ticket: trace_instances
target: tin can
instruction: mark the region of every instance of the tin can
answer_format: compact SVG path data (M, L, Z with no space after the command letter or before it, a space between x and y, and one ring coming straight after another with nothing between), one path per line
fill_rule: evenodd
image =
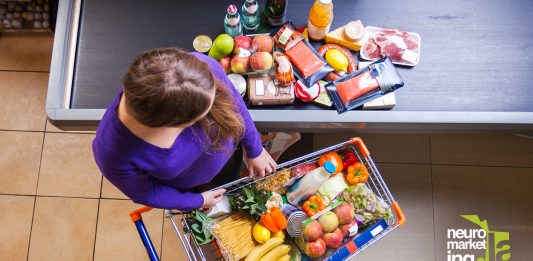
M212 41L210 37L206 35L197 35L193 41L193 45L194 49L198 52L204 53L209 51L212 45Z
M226 76L230 79L230 80L235 88L242 97L244 97L245 94L247 89L247 84L245 79L242 75L238 74L230 74Z
M288 234L292 237L299 237L303 235L303 231L302 227L303 223L307 218L307 216L305 212L301 211L297 210L299 211L296 211L291 214L290 215L288 219L288 224L286 229Z

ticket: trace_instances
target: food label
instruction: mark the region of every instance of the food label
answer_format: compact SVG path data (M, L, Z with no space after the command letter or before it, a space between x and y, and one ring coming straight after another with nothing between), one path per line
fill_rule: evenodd
M418 54L415 52L409 49L404 50L404 51L402 55L402 59L410 63L415 64L418 58Z
M281 44L285 45L290 38L293 33L293 31L288 27L284 29L283 33L279 36L278 40Z
M263 80L256 80L255 83L256 86L255 87L256 95L259 96L264 96L265 94L265 89Z

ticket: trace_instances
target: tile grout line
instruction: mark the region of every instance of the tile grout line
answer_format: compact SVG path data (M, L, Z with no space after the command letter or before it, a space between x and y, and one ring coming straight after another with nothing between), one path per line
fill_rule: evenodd
M31 70L10 70L0 69L0 72L13 73L44 73L48 74L51 72L47 71Z
M33 225L35 216L35 212L37 195L40 173L42 164L42 160L43 156L45 139L46 133L43 133L42 143L40 157L39 164L37 181L34 198L34 203L33 207L31 224L30 229L30 233L28 241L28 245L26 259L28 261L29 259L31 240Z
M436 241L436 229L435 222L436 224L435 217L435 208L434 191L433 172L433 164L432 155L431 138L431 134L429 134L428 137L429 144L430 148L429 152L430 156L430 175L431 185L432 203L433 221L434 241L434 259L435 261L437 260Z
M96 246L97 235L98 227L99 216L100 206L102 198L103 182L103 176L102 174L101 179L100 196L98 199L98 209L97 207L95 230L93 246L93 255L92 257L93 261L95 260Z
M95 234L94 235L93 249L92 254L93 254L92 259L94 261L95 259L96 248L97 234L98 228L99 214L101 202L101 201L100 197L98 200L98 206L96 216Z

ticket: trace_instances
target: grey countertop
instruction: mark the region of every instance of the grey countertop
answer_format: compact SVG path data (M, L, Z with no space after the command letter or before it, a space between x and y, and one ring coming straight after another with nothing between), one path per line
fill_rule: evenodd
M389 111L351 111L339 116L334 109L328 110L316 105L297 102L293 105L270 107L250 106L251 114L260 129L269 130L329 131L347 130L410 132L475 132L479 131L514 132L533 132L533 90L530 86L533 79L533 59L530 51L533 44L533 29L530 25L533 17L533 1L513 1L512 5L503 0L443 1L431 0L427 1L405 0L392 1L380 0L335 0L333 29L360 18L367 25L399 29L419 33L422 39L420 63L414 67L397 67L406 86L396 92L397 106ZM49 90L47 113L52 122L61 127L91 129L95 127L105 108L114 96L128 65L139 52L155 47L172 46L192 49L192 39L199 34L207 34L213 38L223 32L223 19L226 6L231 3L241 6L243 1L184 1L161 0L155 4L140 0L120 1L90 0L62 0L60 4ZM288 17L297 25L305 24L312 1L289 1ZM262 31L269 31L273 28L262 26Z

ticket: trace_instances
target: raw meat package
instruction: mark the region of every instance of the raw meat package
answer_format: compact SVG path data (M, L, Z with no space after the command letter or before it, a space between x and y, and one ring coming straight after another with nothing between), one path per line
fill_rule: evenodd
M273 37L277 47L283 50L285 55L289 58L294 68L295 75L307 86L313 86L314 84L334 70L318 52L299 34L294 26L291 22L288 22L277 29L271 34Z
M393 64L390 58L385 57L363 68L340 79L330 83L325 87L332 99L339 114L362 105L367 102L391 92L403 86L404 83Z
M419 63L420 53L420 48L421 40L419 35L415 33L401 31L397 29L386 29L369 26L365 27L365 35L363 41L364 43L360 53L361 57L366 60L376 60L388 56L392 61L395 64L410 66L414 66Z
M248 96L252 105L270 105L289 104L293 103L294 99L294 86L293 84L286 86L280 86L276 85L273 78L267 75L261 76L248 76Z

